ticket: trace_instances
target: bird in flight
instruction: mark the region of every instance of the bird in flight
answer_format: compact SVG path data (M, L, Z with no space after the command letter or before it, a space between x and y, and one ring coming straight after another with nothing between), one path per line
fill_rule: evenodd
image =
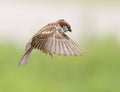
M33 49L37 49L47 54L47 53L52 56L53 56L53 54L59 55L70 56L75 56L79 55L83 53L82 50L77 43L76 43L69 37L64 33L68 31L71 32L72 32L71 27L69 23L62 19L60 20L59 20L55 22L47 24L47 25L42 28L34 35L33 36L29 41L26 46L25 51L18 64L21 65L27 64L28 62L29 57Z

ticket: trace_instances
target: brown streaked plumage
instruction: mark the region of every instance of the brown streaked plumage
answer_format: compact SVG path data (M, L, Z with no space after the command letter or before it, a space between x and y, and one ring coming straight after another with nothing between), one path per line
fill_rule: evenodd
M65 21L63 19L61 20L56 21L58 22L50 23L38 31L31 39L27 44L26 47L25 52L19 62L19 65L22 65L27 63L28 61L28 59L33 49L37 49L47 54L47 53L52 56L54 54L68 56L72 56L82 54L82 51L80 47L64 33L68 31L72 32L71 29L70 25Z

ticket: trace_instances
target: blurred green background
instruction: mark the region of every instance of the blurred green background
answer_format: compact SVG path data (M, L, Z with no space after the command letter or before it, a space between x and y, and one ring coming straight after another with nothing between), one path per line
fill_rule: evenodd
M119 39L120 35L120 17L117 15L120 15L119 11L120 7L119 5L119 1L112 1L108 2L108 0L102 1L92 0L92 2L85 0L85 2L77 0L75 1L71 0L64 3L60 1L56 1L52 0L51 2L46 0L44 1L35 0L26 1L28 0L22 1L18 0L18 1L11 0L11 2L6 0L7 1L0 1L0 8L1 12L0 19L0 62L0 92L120 92L120 43ZM73 29L73 33L68 34L72 39L79 42L80 46L85 49L85 53L83 56L79 56L67 57L54 55L53 59L48 55L44 54L37 50L34 50L31 56L27 65L22 66L18 66L18 62L24 51L25 44L34 33L45 24L52 20L53 21L60 18L64 18L69 21ZM51 10L51 13L48 12Z
M18 49L18 47L12 44L1 44L0 47L0 92L119 92L120 90L120 86L119 88L120 82L120 49L118 45L115 40L116 39L110 38L109 39L90 41L85 45L87 45L86 50L87 51L85 55L72 57L56 56L56 55L52 58L48 55L43 54L36 50L34 50L30 58L30 62L26 65L21 67L17 65L19 59L23 52L23 49Z

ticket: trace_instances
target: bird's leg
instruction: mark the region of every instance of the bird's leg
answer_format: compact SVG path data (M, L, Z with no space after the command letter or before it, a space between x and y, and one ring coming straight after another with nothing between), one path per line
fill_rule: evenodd
M49 52L49 54L52 58L53 57L52 53Z
M52 53L48 52L44 50L43 52L47 55L49 53L50 56L53 57Z

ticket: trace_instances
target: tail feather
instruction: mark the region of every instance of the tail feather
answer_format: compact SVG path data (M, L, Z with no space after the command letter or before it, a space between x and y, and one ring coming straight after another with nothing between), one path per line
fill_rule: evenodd
M20 66L28 63L28 60L32 51L33 50L28 50L28 51L24 53L19 62L18 65L20 65Z

